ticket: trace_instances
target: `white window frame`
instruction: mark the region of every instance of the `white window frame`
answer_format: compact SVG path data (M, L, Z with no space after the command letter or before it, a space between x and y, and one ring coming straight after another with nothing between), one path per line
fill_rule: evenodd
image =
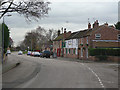
M83 48L81 48L81 57L83 57Z
M120 34L117 35L118 40L120 40Z
M86 48L86 56L88 59L88 48Z
M101 39L101 34L95 34L95 39ZM98 35L100 35L98 36ZM98 38L99 37L99 38Z

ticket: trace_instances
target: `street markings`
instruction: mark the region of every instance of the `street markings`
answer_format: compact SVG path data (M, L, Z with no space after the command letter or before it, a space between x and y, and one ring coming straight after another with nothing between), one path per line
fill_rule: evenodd
M97 78L102 88L106 88L105 87L102 82L100 78L90 67L86 66ZM83 65L86 65L82 63L80 63Z

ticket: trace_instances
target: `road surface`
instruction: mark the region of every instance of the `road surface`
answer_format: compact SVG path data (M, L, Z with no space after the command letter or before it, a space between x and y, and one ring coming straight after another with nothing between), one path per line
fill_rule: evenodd
M43 88L118 88L118 71L117 64L111 63L97 63L93 62L89 63L85 63L79 62L62 60L50 58L51 59L47 58L33 57L25 55L17 55L17 53L13 53L8 57L11 59L19 59L22 63L17 67L11 70L4 74L3 75L3 88Z

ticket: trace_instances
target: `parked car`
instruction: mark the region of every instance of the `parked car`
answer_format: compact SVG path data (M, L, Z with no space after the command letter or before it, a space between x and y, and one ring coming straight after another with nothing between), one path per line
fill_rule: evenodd
M31 51L29 51L28 50L27 55L31 55Z
M20 51L19 50L18 55L22 55L23 53L24 52Z
M43 57L50 58L50 51L44 51L43 53L42 51L41 57L42 57L45 58Z
M11 54L11 51L9 50L7 50L7 54Z
M30 56L34 56L34 53L36 52L31 52Z
M38 52L34 52L34 57L40 57L40 53Z

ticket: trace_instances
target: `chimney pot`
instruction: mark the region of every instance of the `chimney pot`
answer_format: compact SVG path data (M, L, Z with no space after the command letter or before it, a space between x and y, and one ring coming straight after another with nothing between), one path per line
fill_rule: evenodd
M98 20L96 20L93 25L93 28L97 28L99 25L99 24Z
M66 28L64 28L64 33L66 33Z
M91 28L91 24L89 22L88 24L88 29L90 29Z
M60 30L58 30L58 37L60 34Z

